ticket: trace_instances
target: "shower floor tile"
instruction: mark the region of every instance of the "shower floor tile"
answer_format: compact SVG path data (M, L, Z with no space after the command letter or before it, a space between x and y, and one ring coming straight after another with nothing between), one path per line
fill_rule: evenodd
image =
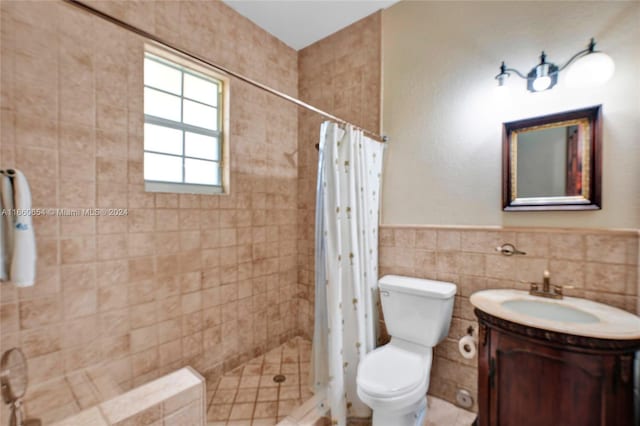
M208 385L208 405L207 410L208 426L260 426L275 425L294 409L312 396L307 384L310 366L311 343L303 338L296 337L263 355L255 358L227 373L214 386ZM282 375L286 378L281 384L274 381L275 375Z

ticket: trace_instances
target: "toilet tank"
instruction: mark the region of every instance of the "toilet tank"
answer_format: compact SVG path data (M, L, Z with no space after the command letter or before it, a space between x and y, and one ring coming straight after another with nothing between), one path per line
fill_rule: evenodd
M384 319L387 330L392 337L401 339L424 346L433 347L445 338L448 334L451 321L455 295L457 287L454 283L392 275L387 275L379 279L380 294Z

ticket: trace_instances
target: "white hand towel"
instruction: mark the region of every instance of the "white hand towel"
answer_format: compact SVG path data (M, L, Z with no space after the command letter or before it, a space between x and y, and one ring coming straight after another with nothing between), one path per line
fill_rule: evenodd
M0 176L0 200L2 211L2 215L0 219L0 280L7 281L10 279L10 273L11 251L13 247L13 239L14 217L12 211L14 207L13 202L13 189L10 177L4 174L4 170Z
M35 283L36 267L36 251L35 236L32 224L32 217L29 213L15 216L13 249L11 258L10 279L16 286L23 287L31 286ZM14 170L13 185L15 209L27 212L31 209L31 195L29 185L23 173L18 170Z

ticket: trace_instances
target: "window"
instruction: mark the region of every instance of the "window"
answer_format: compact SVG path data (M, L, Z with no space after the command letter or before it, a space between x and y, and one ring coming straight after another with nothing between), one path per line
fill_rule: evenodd
M145 187L147 191L166 192L199 193L204 194L225 192L227 177L224 142L226 134L224 127L225 103L224 89L227 82L222 76L218 76L203 67L172 54L158 53L146 49L144 61L144 170Z

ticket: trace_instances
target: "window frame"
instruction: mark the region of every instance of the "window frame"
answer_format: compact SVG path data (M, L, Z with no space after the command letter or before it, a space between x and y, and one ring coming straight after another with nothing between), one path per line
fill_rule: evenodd
M182 131L182 154L176 154L151 150L147 150L143 145L143 152L182 159L182 182L151 180L144 179L145 192L158 192L204 194L226 194L230 193L229 176L229 151L228 146L229 124L228 116L229 106L229 78L192 58L188 58L165 47L160 47L153 44L145 44L143 62L148 59L168 67L175 69L180 72L181 94L177 94L145 84L143 71L143 106L145 101L144 90L149 89L178 98L180 102L180 122L153 115L143 114L143 123ZM218 163L220 185L185 182L186 168L184 162L189 159ZM211 80L218 85L218 97L216 106L185 96L184 91L185 74L207 80ZM217 116L217 130L208 129L183 122L185 100L209 107L216 108ZM217 160L195 157L186 154L186 132L211 137L216 137L218 141ZM145 130L143 128L143 140Z

